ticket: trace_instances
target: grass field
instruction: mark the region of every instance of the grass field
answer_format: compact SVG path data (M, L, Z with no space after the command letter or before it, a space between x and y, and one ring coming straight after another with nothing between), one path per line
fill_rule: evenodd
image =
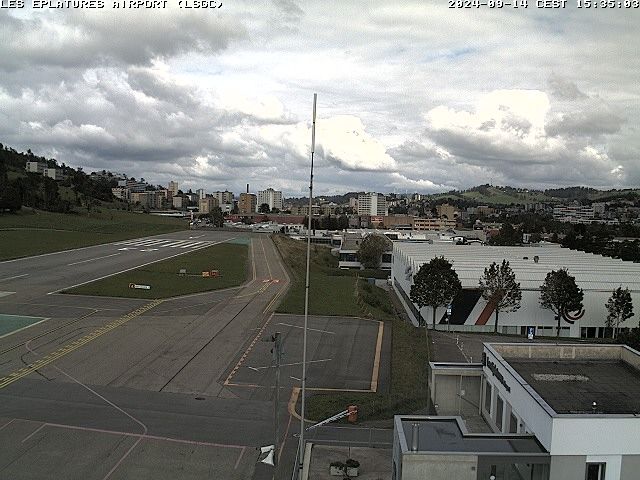
M61 214L28 209L17 214L0 214L0 260L5 260L104 243L183 230L188 226L183 220L114 210L104 210L87 214Z
M355 294L356 278L354 274L346 275L338 269L338 260L331 255L327 247L312 245L312 258L310 272L309 313L317 315L334 315L357 316L362 314L356 302ZM304 282L306 270L306 242L291 239L282 235L276 235L272 237L286 264L291 277L291 282L289 290L277 309L280 313L304 314Z
M142 267L64 291L63 293L150 299L165 298L226 288L240 285L246 280L248 272L248 245L223 243ZM202 277L201 272L218 269L220 277ZM130 283L152 286L150 290L129 288ZM187 276L179 275L180 269L187 269Z

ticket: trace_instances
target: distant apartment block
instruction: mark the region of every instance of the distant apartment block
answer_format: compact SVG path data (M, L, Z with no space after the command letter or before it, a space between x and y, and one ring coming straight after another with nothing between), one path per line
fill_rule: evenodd
M586 224L591 223L595 220L595 214L593 206L571 205L560 205L553 208L553 218L562 222L567 222L575 224L582 223Z
M185 197L181 195L176 195L172 197L172 204L173 208L178 209L184 209L186 208L188 203L188 199Z
M456 207L447 203L436 206L438 217L447 219L452 220L458 217L459 213Z
M258 207L264 204L269 205L270 210L276 209L280 211L283 209L283 199L281 191L277 191L272 188L267 189L259 192L258 191L257 202Z
M44 162L33 161L29 161L27 162L26 163L25 170L30 173L33 173L44 174L46 167L47 169L47 164Z
M196 192L198 196L199 200L206 198L205 190L203 189L198 189Z
M148 192L131 192L131 202L135 204L140 204L140 206L147 208L155 208L156 202L156 198L155 191L150 191Z
M208 196L199 200L199 213L206 214L211 213L218 205L218 201L216 197Z
M456 221L445 218L415 218L413 221L413 229L421 231L426 230L445 230L456 227Z
M46 168L43 173L44 176L52 179L57 181L58 180L62 180L63 178L62 170L61 169L53 168Z
M226 190L224 191L217 191L212 194L212 196L216 198L218 200L218 204L220 205L225 204L233 204L233 199L234 197L232 192Z
M170 181L167 189L171 194L172 197L175 197L177 194L178 196L179 187L178 182L172 181Z
M384 195L376 193L364 193L358 195L358 206L357 211L358 215L386 216L388 213L388 207Z
M115 198L126 201L130 201L131 199L131 193L129 189L125 187L116 187L112 188L112 193Z
M240 214L247 214L256 212L257 206L257 199L256 195L248 193L241 193L238 204L238 210Z

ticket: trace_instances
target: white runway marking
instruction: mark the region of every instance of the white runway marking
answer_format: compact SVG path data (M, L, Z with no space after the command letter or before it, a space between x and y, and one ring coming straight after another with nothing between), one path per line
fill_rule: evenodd
M273 364L268 366L264 366L256 367L248 366L246 367L252 370L257 371L264 369L273 368ZM329 359L311 360L306 362L307 364L311 363L315 363L331 361L332 360L330 357ZM296 363L292 363L280 364L281 367L286 366L291 366L300 365L303 363L301 362L294 362Z
M89 262L105 258L112 257L117 255L121 255L119 253L116 253L112 254L99 257L97 257L85 260L67 264L67 266L71 266Z
M335 334L335 332L328 331L324 330L309 328L306 329L309 331L313 331L330 334ZM278 325L288 326L289 327L303 329L304 327L279 322Z
M7 281L13 279L24 277L30 275L28 274L20 274L22 275L17 275L10 277L8 277L0 279L0 283L2 281Z

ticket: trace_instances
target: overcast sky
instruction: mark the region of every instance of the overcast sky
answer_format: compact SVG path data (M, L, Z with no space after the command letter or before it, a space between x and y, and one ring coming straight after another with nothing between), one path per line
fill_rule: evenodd
M449 9L447 1L250 1L224 0L221 9L179 9L177 0L170 0L164 10L130 10L32 9L29 0L25 9L0 9L0 141L19 150L27 150L89 171L107 169L162 185L176 179L182 189L231 190L238 193L250 182L252 192L272 186L293 197L307 194L313 92L318 94L315 193L329 194L360 190L432 193L487 183L538 188L575 185L621 188L640 185L640 9L579 9L570 1L564 9L540 9L530 0L528 8Z

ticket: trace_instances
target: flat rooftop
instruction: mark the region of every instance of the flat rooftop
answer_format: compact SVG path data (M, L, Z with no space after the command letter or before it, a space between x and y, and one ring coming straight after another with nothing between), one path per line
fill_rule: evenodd
M401 433L404 437L409 451L411 451L413 423L419 424L418 451L422 453L429 452L437 453L442 452L467 452L479 455L488 455L509 453L526 455L547 454L547 452L533 435L471 434L462 431L459 421L455 417L396 417L396 425L401 427Z
M621 360L580 360L564 359L550 360L505 358L511 367L534 389L554 411L560 414L583 414L587 413L606 414L640 414L640 371ZM596 408L592 408L592 403L596 401Z

